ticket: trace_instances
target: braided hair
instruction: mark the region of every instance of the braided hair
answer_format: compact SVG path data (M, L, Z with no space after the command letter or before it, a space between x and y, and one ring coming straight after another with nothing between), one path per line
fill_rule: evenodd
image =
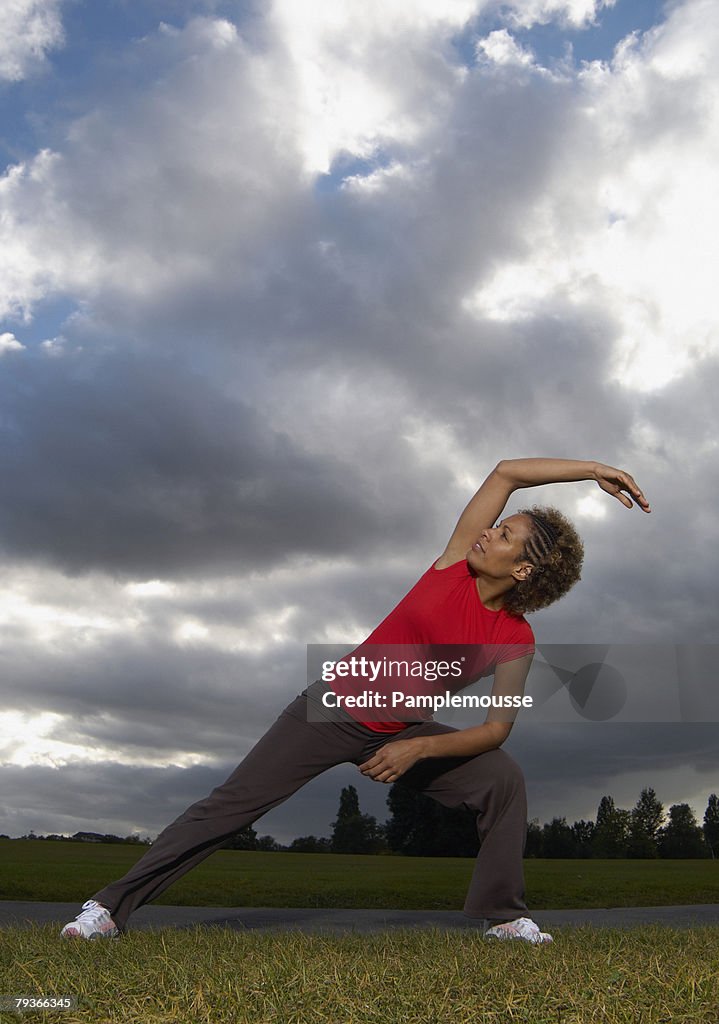
M504 596L503 607L509 613L518 616L544 608L564 596L581 577L584 549L583 543L572 523L555 507L534 505L530 508L520 509L519 514L527 515L531 521L530 532L519 560L532 562L533 568L526 580L517 581L512 589Z

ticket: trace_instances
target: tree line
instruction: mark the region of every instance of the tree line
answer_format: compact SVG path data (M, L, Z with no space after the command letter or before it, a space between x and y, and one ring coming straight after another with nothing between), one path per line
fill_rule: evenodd
M568 826L565 817L556 817L541 827L536 820L528 823L525 857L576 858L715 858L719 852L719 800L716 794L710 795L701 827L688 803L673 804L666 813L653 788L644 788L632 810L617 808L612 796L602 796L595 821L579 820Z
M524 857L531 858L715 858L719 853L719 799L715 793L709 797L702 825L698 823L691 807L684 802L670 806L667 813L653 788L644 788L632 810L619 809L610 795L601 797L595 821L578 820L569 826L565 817L556 817L540 826L537 818L528 822ZM465 808L448 808L400 783L390 786L387 801L390 817L381 825L375 817L361 812L357 790L352 784L342 789L337 814L330 837L302 836L283 846L270 835L259 835L250 825L238 831L224 845L225 849L243 850L365 854L396 853L412 856L476 856L480 846L475 813ZM79 832L70 837L59 835L39 836L32 832L18 838L151 845L151 839L134 834L126 837L88 832Z
M719 852L719 799L715 793L710 795L701 827L689 803L672 804L667 812L653 789L648 787L642 790L632 810L619 809L610 795L601 797L595 820L580 820L568 825L565 817L557 817L540 826L538 818L528 822L524 857L532 858L715 858ZM361 813L357 791L352 785L342 788L338 812L329 838L310 835L297 838L286 849L296 852L373 853L390 852L413 856L476 856L480 846L475 813L465 808L448 808L402 784L393 784L387 799L390 816L384 824L377 823L376 817ZM251 827L229 841L228 848L260 849L281 849L269 836L253 839Z

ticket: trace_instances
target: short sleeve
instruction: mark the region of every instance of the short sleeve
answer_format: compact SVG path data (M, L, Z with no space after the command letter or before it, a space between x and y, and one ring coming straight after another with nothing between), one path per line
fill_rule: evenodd
M502 632L501 645L497 653L495 664L507 662L535 653L535 640L532 628L525 618L508 620L505 628Z

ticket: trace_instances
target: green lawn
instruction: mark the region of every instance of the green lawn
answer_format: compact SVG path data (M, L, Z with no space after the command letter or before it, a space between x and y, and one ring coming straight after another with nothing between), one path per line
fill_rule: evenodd
M156 903L181 905L324 907L424 909L461 909L474 863L470 858L422 858L317 854L259 853L227 850L215 853L163 893ZM532 860L525 860L528 904L532 909L686 904L719 902L719 860ZM122 876L146 850L135 846L0 839L0 861L4 866L0 882L0 899L81 902L108 883Z
M655 926L633 931L557 928L553 945L535 947L515 942L492 944L475 932L432 929L330 937L297 933L263 934L208 928L132 932L113 942L61 942L54 926L31 927L0 932L0 993L75 995L79 1009L52 1013L0 1014L2 1021L47 1019L69 1024L331 1024L634 1024L716 1024L719 1019L719 928L680 930Z

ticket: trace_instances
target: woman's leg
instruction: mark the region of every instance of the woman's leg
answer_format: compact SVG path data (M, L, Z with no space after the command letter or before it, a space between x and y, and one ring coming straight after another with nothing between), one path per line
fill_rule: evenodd
M224 783L215 789L205 798L193 804L160 834L150 848L125 876L100 890L92 898L108 909L117 927L122 931L130 914L140 906L152 900L188 871L221 847L233 834L288 798L310 780L336 764L355 759L366 738L366 730L350 722L307 722L307 699L303 693L289 705Z
M527 823L527 806L524 779L521 769L515 760L503 750L496 749L468 758L434 758L421 761L401 777L400 782L431 797L447 807L464 806L477 813L477 828L481 843L464 906L464 913L471 918L484 918L491 922L508 921L527 914L523 862ZM397 738L454 731L452 727L434 721L410 727Z

